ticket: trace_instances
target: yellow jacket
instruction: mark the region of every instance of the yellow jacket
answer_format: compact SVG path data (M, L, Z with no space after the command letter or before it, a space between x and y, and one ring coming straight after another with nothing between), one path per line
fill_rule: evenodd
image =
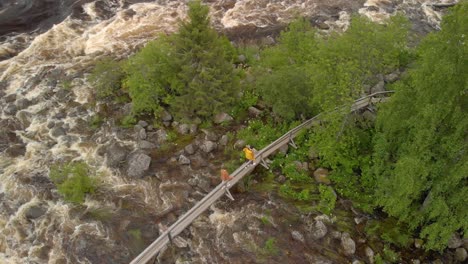
M252 150L246 147L246 148L243 149L243 151L245 154L246 159L254 161L252 160L256 159L254 158L254 154Z

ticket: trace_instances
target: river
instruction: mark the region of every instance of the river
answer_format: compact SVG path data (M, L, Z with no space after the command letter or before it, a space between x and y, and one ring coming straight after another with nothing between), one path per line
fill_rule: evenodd
M203 195L210 186L200 189L198 185L186 183L188 178L198 182L215 178L219 161L212 159L199 168L182 168L169 160L153 161L154 177L139 179L125 177L120 172L105 165L102 149L116 142L130 149L137 149L137 144L132 133L117 127L110 120L97 130L92 130L86 125L97 109L93 104L93 89L85 78L96 60L108 55L117 59L126 58L147 42L163 33L169 34L177 30L179 21L186 17L186 1L90 0L0 0L0 151L0 263L127 263L158 235L158 224L169 225ZM298 15L310 17L312 24L326 30L346 30L352 13L360 13L378 22L397 12L405 12L414 23L416 31L424 33L438 28L441 17L440 10L432 7L424 0L236 0L208 1L214 27L234 38L258 38L277 33L280 27ZM190 263L256 263L257 256L248 248L232 248L228 245L256 239L248 233L261 229L256 223L244 230L246 224L262 218L264 211L286 219L287 224L296 223L299 219L288 219L287 206L268 203L263 194L241 194L238 204L221 202L184 234L194 240L177 257L178 264L186 260ZM95 169L100 188L93 196L87 197L83 206L74 206L62 200L48 177L50 164L83 159ZM304 250L280 240L279 245L288 249L289 253L278 257L278 264L290 260L300 264L302 258L296 256ZM271 218L272 225L264 230L280 237L284 227ZM314 245L309 247L309 253L330 252L337 254L336 250ZM232 235L231 240L221 237L227 232ZM339 255L334 261L345 261ZM169 264L177 261L168 257Z

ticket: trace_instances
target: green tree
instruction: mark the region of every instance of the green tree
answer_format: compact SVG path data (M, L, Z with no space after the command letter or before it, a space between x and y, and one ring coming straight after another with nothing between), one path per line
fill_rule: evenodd
M104 99L110 97L118 96L121 90L121 82L124 76L124 73L122 69L121 63L111 58L107 57L98 61L89 78L89 81L94 85L96 92L96 96L100 99Z
M233 64L235 56L235 50L227 38L220 36L210 25L209 12L209 8L198 1L189 1L188 21L182 22L179 32L173 37L173 42L175 53L174 59L177 67L177 77L172 83L172 87L175 91L177 95L171 107L179 117L189 119L196 117L200 117L206 119L221 111L229 111L231 106L237 101L239 88L239 75Z
M468 3L464 1L456 6L449 15L444 17L441 31L429 35L419 46L419 58L415 67L411 70L407 79L398 85L396 94L392 97L389 103L380 108L377 123L372 171L368 177L377 187L375 194L377 201L384 211L405 223L413 230L420 230L420 237L427 239L426 248L442 250L453 232L460 231L466 235L468 224L468 187L467 183L468 159L467 151L468 141L467 133L468 129L467 107L468 103L468 56L466 40L468 29Z
M147 44L144 48L129 59L124 66L126 77L123 86L127 89L132 100L133 106L132 110L134 114L147 113L153 113L157 115L161 109L162 105L171 103L174 93L171 87L172 82L176 79L175 66L171 57L174 56L175 52L168 37L160 36L160 38Z

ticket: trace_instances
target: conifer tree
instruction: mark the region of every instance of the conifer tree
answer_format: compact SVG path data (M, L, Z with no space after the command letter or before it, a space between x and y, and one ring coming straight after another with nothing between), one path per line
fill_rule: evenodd
M178 33L173 37L174 42L175 54L174 58L178 67L177 72L177 80L174 81L172 86L178 95L171 107L179 117L190 119L195 117L208 118L217 113L223 111L228 111L230 106L235 102L238 93L239 83L239 79L238 74L233 65L235 51L230 42L224 37L219 36L217 32L210 26L209 12L209 8L198 1L189 2L188 21L182 23Z

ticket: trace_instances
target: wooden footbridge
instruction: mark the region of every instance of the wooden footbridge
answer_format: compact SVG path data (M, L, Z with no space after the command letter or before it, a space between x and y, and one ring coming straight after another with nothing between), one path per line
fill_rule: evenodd
M233 178L228 182L222 182L217 186L200 201L196 204L165 231L139 255L130 264L143 264L148 262L164 248L168 243L172 243L173 239L177 236L187 227L200 215L221 197L226 194L230 199L234 200L228 189L233 186L245 176L251 173L258 164L268 168L268 164L264 160L287 143L296 149L294 139L302 129L311 127L320 123L319 118L324 114L319 114L294 128L255 154L255 160L244 163L231 174ZM388 98L380 96L394 91L386 91L371 94L355 101L350 110L352 112L365 108L371 104L383 101Z

